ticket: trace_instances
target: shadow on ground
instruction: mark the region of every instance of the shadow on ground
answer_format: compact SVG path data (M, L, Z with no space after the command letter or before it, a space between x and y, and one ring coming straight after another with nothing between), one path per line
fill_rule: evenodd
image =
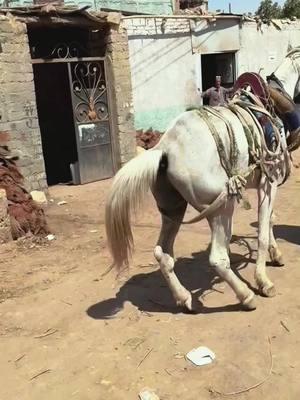
M300 226L292 225L274 225L273 230L276 239L280 238L294 244L299 245L300 245ZM253 227L258 228L258 222L254 222L250 224Z
M108 299L95 304L88 308L87 313L91 318L98 319L106 319L114 317L118 312L122 310L125 302L128 301L135 306L141 311L154 313L157 312L163 312L177 314L185 311L177 307L159 269L151 272L137 274L124 283L114 298ZM213 290L218 291L212 287L217 283L222 282L213 269L208 265L208 250L198 253L193 253L191 258L179 258L176 263L175 268L176 275L180 281L187 289L193 293L193 298L196 309L195 313L200 313L205 314L210 313L240 311L241 307L240 304L234 304L217 307L206 307L197 299L201 296L205 296L206 292ZM231 254L232 268L237 275L243 280L240 274L241 269L245 268L252 259L252 251L245 256L238 254ZM256 291L252 286L251 290Z

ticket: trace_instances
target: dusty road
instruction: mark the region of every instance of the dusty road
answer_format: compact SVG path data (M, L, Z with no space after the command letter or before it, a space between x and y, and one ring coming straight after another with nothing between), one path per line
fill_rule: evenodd
M105 196L110 185L109 181L78 187L57 186L49 190L53 201L47 210L50 224L57 240L46 243L35 243L28 240L1 246L0 285L0 400L7 400L132 400L137 399L139 391L145 387L152 387L162 400L189 400L218 398L217 392L234 392L248 388L268 378L266 382L257 388L236 396L237 399L296 400L300 399L300 214L300 171L296 169L289 181L280 189L276 207L277 219L276 232L286 263L284 268L269 267L268 271L277 288L277 297L270 299L258 297L258 309L252 312L241 311L231 290L213 274L208 265L207 246L209 242L209 230L206 222L182 228L176 242L177 272L186 287L199 295L203 305L202 312L196 315L185 314L176 308L152 256L152 250L158 235L159 215L150 199L135 226L136 249L129 280L116 282L114 273L101 277L110 260L106 246L103 222ZM234 234L245 238L232 245L234 269L254 287L253 277L256 242L256 209L255 197L250 194L253 209L248 211L239 208L235 216ZM198 345L206 345L216 353L216 362L208 366L196 368L183 358L184 354ZM273 357L273 367L269 378L270 366L270 349ZM64 200L68 203L58 207L59 200Z

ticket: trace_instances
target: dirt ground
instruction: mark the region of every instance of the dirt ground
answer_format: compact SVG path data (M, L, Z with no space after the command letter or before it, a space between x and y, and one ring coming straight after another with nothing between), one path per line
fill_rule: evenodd
M277 289L277 296L273 298L257 297L258 309L252 312L242 311L229 287L218 279L208 265L209 230L206 222L182 228L176 240L177 273L184 285L199 297L204 306L197 315L186 314L176 307L152 255L160 224L159 215L151 199L135 224L136 251L128 280L115 281L115 272L102 276L110 262L103 225L105 197L111 182L105 181L78 187L58 186L50 189L51 202L47 210L50 226L57 240L37 242L28 239L1 246L0 283L0 400L102 400L138 399L138 393L145 387L153 388L161 400L183 399L187 400L223 398L215 392L229 393L246 389L267 379L261 386L235 396L236 399L295 400L300 399L300 291L300 169L280 188L276 206L277 219L275 231L285 258L285 267L269 267L268 272ZM234 234L241 239L231 245L233 267L251 286L256 287L253 276L256 253L256 202L254 193L249 195L253 209L247 211L239 206L235 217ZM194 366L183 357L190 349L202 345L208 346L216 353L216 362L203 368ZM60 200L66 200L66 205L57 205Z

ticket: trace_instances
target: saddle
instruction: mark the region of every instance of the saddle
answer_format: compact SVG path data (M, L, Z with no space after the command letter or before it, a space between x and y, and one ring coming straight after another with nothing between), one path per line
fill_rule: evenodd
M268 86L259 74L251 72L248 72L241 75L237 80L234 86L234 97L240 99L245 102L258 107L261 111L266 110L269 112L269 116L263 112L252 110L264 133L266 143L269 150L274 151L277 147L278 144L275 137L275 132L276 128L274 124L275 120L274 115L274 104L270 96L270 92Z
M294 149L300 146L299 134L300 130L300 112L296 107L296 105L293 100L284 90L282 86L278 84L278 80L273 74L267 78L268 83L267 84L259 74L252 72L247 72L240 75L235 84L233 90L234 96L239 94L241 91L247 95L246 89L250 89L248 98L252 103L255 102L255 98L257 98L263 107L274 117L278 116L283 122L285 128L290 134L288 141L288 146ZM272 122L269 118L263 117L259 122L265 132Z
M267 83L263 79L259 74L252 72L246 72L239 76L235 84L233 89L233 93L237 93L242 89L246 90L250 88L251 93L258 98L263 105L267 110L271 109L272 105L270 101L270 95Z
M274 81L273 75L267 77L267 83L259 74L252 72L247 72L239 76L234 86L233 90L234 94L238 93L242 90L249 90L255 97L259 99L263 106L270 112L274 115L274 107L278 115L282 116L287 113L293 112L296 106L291 97L284 91L283 87L278 85L277 81L278 80ZM273 81L276 83L274 87ZM252 100L253 102L253 95Z

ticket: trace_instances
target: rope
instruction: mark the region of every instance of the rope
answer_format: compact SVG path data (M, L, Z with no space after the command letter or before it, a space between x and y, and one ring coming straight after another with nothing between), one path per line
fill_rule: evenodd
M288 158L288 148L283 148L282 141L279 129L277 120L263 107L253 94L246 92L242 90L239 94L244 94L252 99L256 104L249 103L240 99L240 97L233 99L229 106L234 113L234 108L237 104L246 111L251 117L259 133L260 138L259 151L256 157L256 162L260 161L259 162L260 167L263 173L265 173L270 181L273 182L272 174L269 170L270 166L274 167L281 162L281 157L283 154L285 161L286 171L283 171L283 166L281 172L283 173L285 182L290 173L289 163L287 162ZM273 127L277 143L276 151L271 151L269 150L265 140L265 136L262 128L256 117L253 112L254 111L259 112L267 116ZM255 147L257 148L257 144Z
M249 159L253 162L257 162L260 158L261 153L261 149L259 141L255 131L252 126L249 127L248 123L245 118L241 110L243 108L236 104L230 103L229 105L228 103L228 108L237 116L241 123L243 127L246 139L248 144L249 154Z
M264 112L267 116L268 114L266 110L260 110L255 107L250 106L245 108L249 114L256 125L257 128L260 135L261 145L260 143L261 148L260 155L258 160L260 169L268 178L270 182L274 181L273 176L272 178L273 173L272 169L282 162L282 154L285 160L286 171L284 171L284 167L282 163L281 173L284 177L283 184L290 174L290 165L288 161L288 149L283 147L280 133L273 118L270 118L277 141L277 146L274 152L270 151L267 146L264 133L262 127L253 113L253 110Z
M236 172L239 155L239 152L235 136L234 131L231 124L230 123L226 118L224 118L222 114L215 109L205 106L204 108L209 112L222 120L225 124L229 135L230 143L230 162L231 168L230 175L232 175Z
M229 110L237 116L242 125L248 145L250 164L247 171L243 173L239 172L237 167L239 156L239 152L234 131L230 122L216 109L210 107L204 106L196 110L199 115L207 125L215 141L221 164L225 171L228 177L227 188L222 191L218 197L197 216L190 220L182 222L185 224L191 224L200 221L225 204L229 196L235 196L239 202L243 197L243 190L246 185L248 177L258 168L267 176L270 182L273 182L272 171L278 164L282 162L282 154L284 157L286 171L281 170L284 176L284 182L289 175L290 171L289 157L288 148L283 148L281 141L281 136L276 121L270 113L257 101L254 105L237 98L230 102L228 106ZM268 116L272 124L277 141L277 146L274 152L270 151L267 146L263 130L253 111L259 112ZM230 153L228 158L226 151L225 146L214 124L210 119L210 114L223 121L227 129L230 142ZM241 110L245 110L251 118L256 129L247 122Z
M207 125L215 141L219 155L221 163L228 177L227 188L228 194L231 196L236 196L238 201L242 199L242 189L246 186L247 180L246 178L251 174L256 167L256 165L251 165L247 172L243 174L240 173L237 166L240 153L239 152L234 131L230 122L216 109L205 106L197 110L198 113ZM229 157L227 156L224 144L215 126L211 121L208 114L211 114L217 118L221 119L224 123L227 129L230 142L230 153ZM207 214L207 210L205 210L205 214Z
M197 110L197 111L200 116L206 124L212 135L216 143L217 148L219 155L221 163L228 177L230 177L232 168L230 160L231 158L231 154L229 160L228 157L227 158L225 147L223 142L219 135L215 126L211 121L208 114L210 112L214 115L220 118L219 115L217 115L211 110L207 107L203 107Z

